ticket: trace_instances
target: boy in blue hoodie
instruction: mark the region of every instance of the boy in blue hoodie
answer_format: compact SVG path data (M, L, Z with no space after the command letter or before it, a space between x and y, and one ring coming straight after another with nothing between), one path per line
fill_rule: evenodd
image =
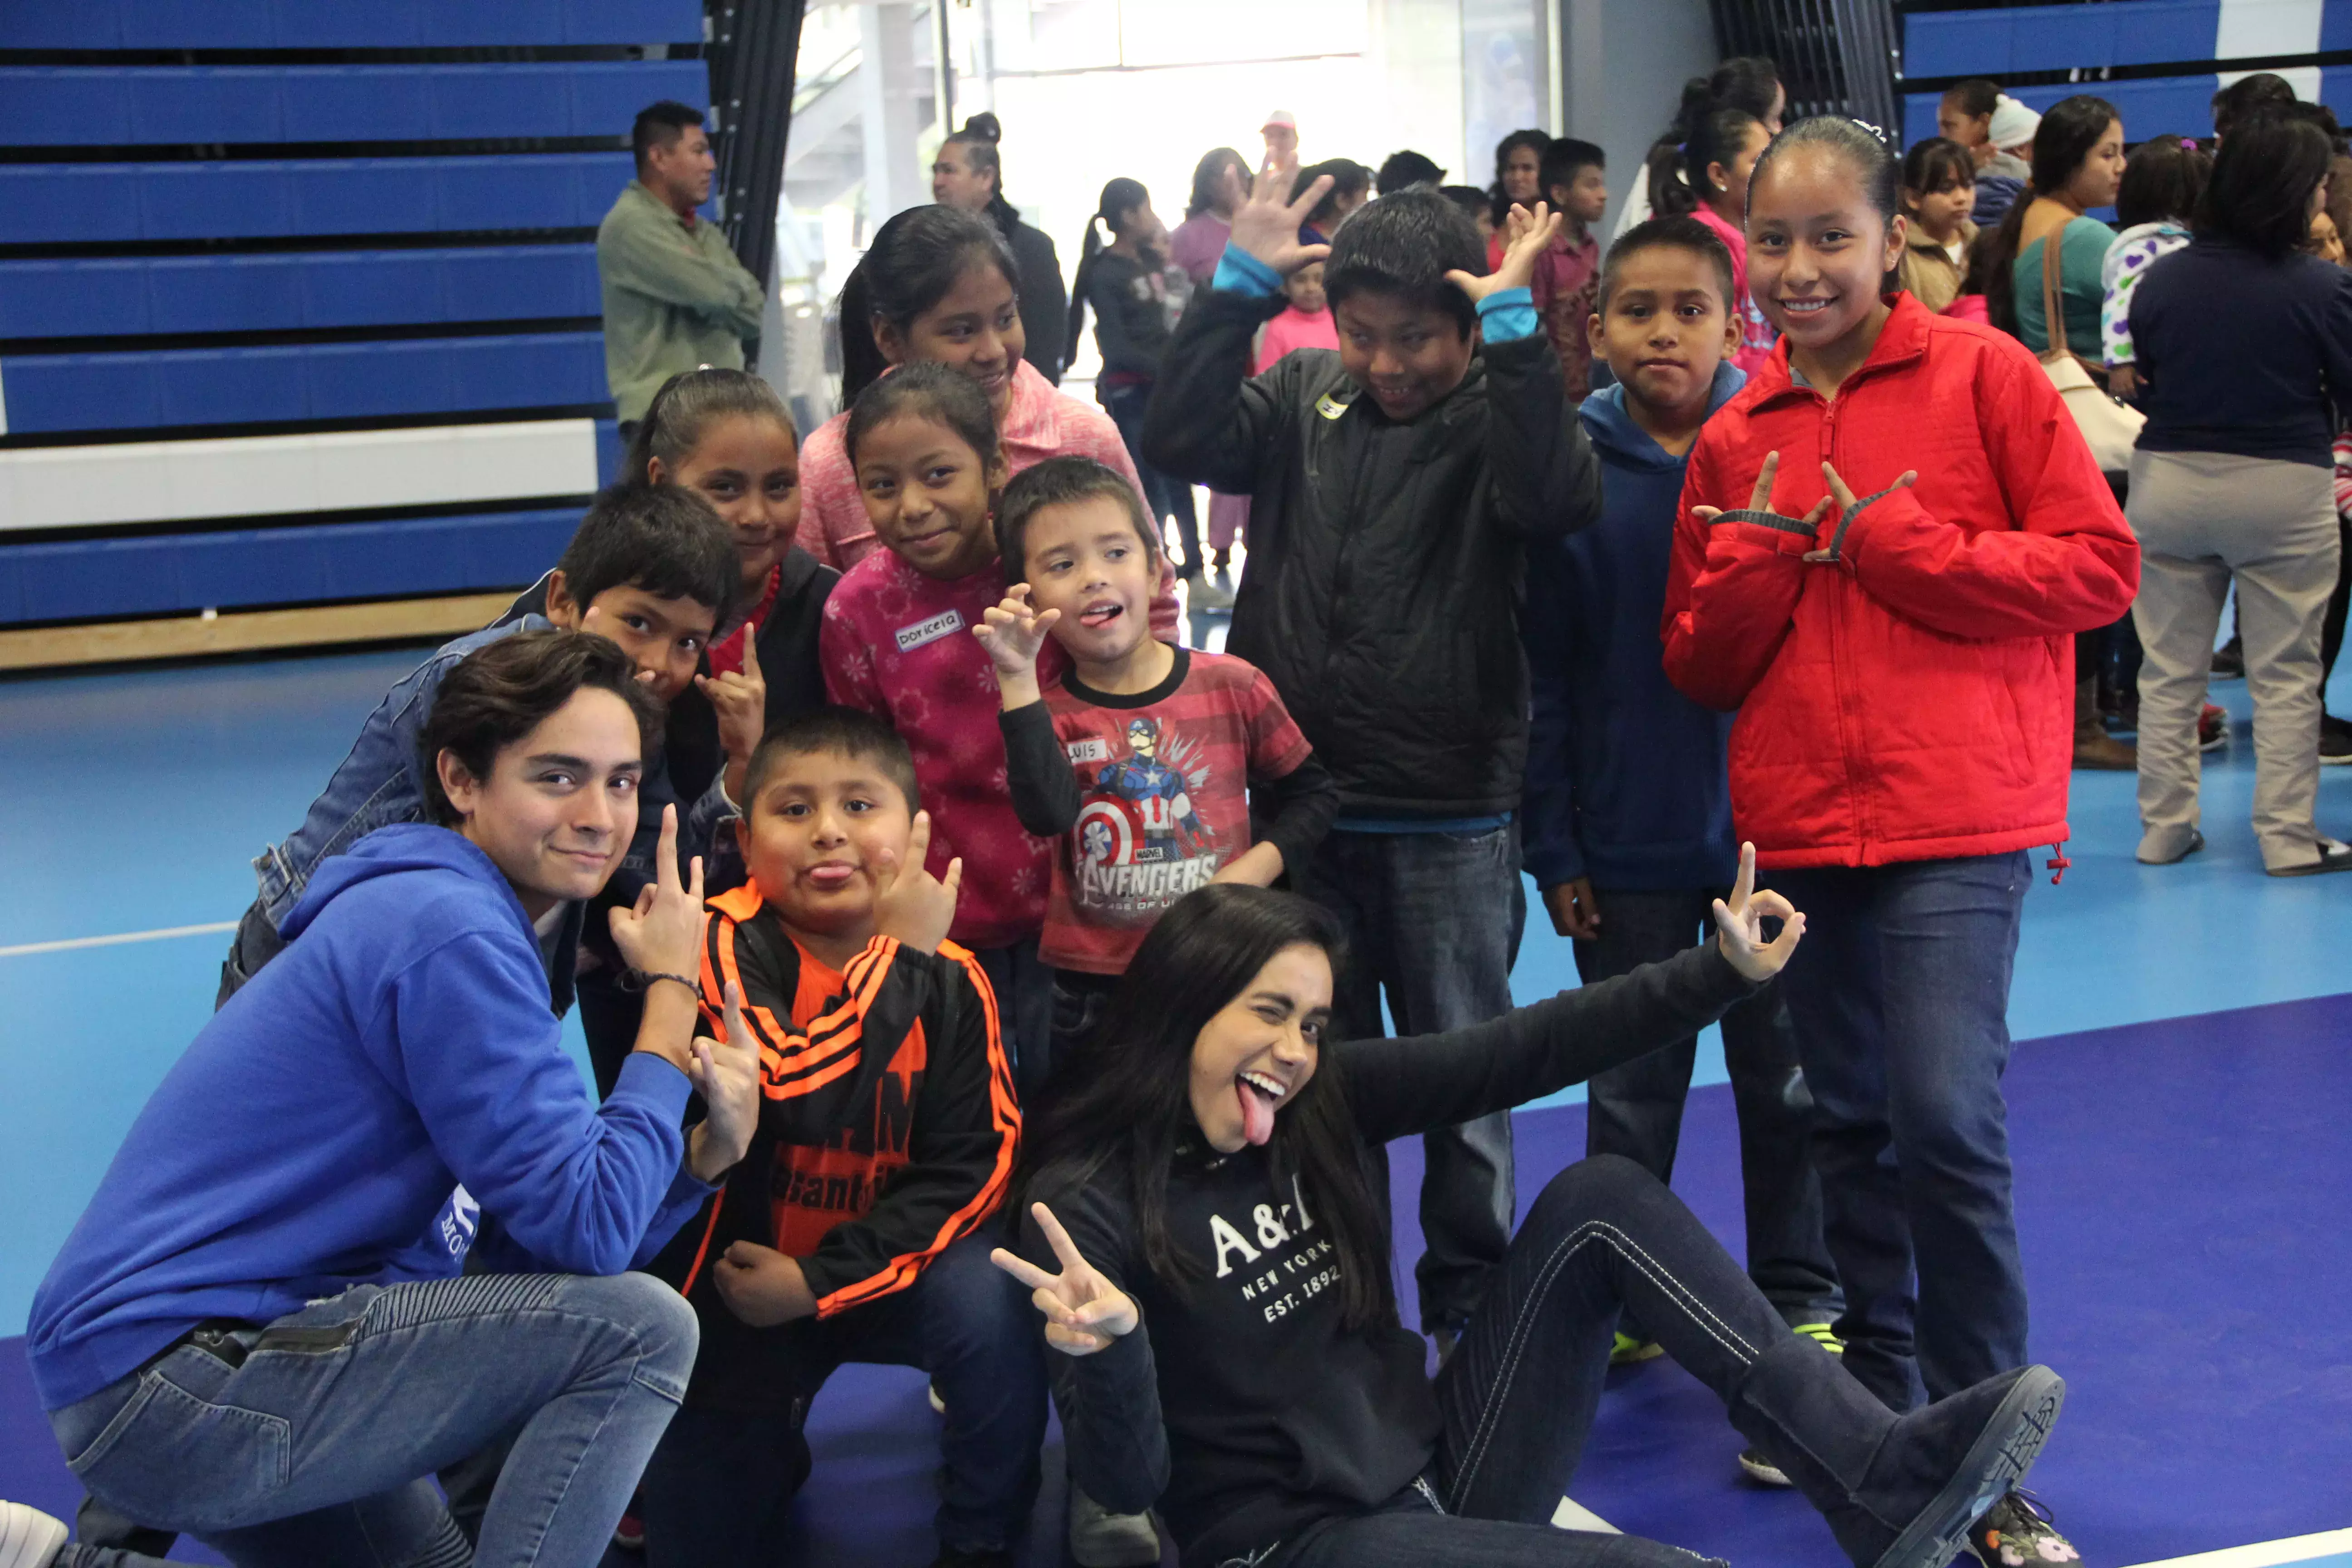
M1712 712L1679 694L1664 677L1659 628L1685 461L1706 420L1741 389L1745 377L1726 357L1739 345L1729 253L1707 228L1687 217L1652 219L1631 231L1609 251L1589 332L1593 356L1606 359L1617 382L1581 403L1580 419L1601 464L1602 514L1590 530L1529 548L1524 638L1530 662L1532 720L1525 796L1527 861L1558 933L1572 939L1580 975L1589 984L1688 948L1738 868L1727 772L1731 715ZM1784 1007L1769 988L1723 1018L1723 1041L1740 1124L1749 1273L1791 1325L1828 1342L1839 1300L1822 1234L1819 1187L1805 1150L1806 1100ZM1589 1086L1588 1154L1621 1153L1665 1180L1671 1174L1696 1043L1688 1038L1592 1078ZM1619 1354L1628 1360L1657 1352L1634 1323L1620 1324ZM1761 1457L1742 1456L1751 1473L1771 1481Z
M492 642L446 673L419 737L426 821L387 826L320 865L284 925L290 945L212 1017L148 1101L35 1298L26 1345L32 1377L69 1465L96 1498L121 1515L194 1535L238 1563L465 1562L469 1552L428 1479L436 1468L513 1436L472 1563L593 1564L682 1394L698 1342L693 1311L667 1286L635 1274L742 1157L758 1119L758 1061L728 996L729 1044L694 1037L702 912L699 867L680 885L674 809L665 814L654 886L611 921L614 942L646 994L637 1047L600 1110L565 1052L548 995L537 922L598 892L627 848L660 716L631 658L604 637L541 629ZM23 1561L73 1568L147 1561L64 1545L57 1522L0 1504L0 1525L49 1533ZM485 1209L503 1222L475 1272L461 1275ZM702 1095L705 1120L681 1133L690 1091Z

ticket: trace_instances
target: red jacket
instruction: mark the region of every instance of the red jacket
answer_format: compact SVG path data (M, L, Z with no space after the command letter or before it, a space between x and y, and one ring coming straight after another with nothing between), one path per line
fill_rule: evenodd
M1688 463L1662 628L1668 677L1694 700L1738 712L1729 765L1735 824L1766 867L1862 866L1995 853L2063 841L2074 713L2072 634L2112 623L2130 606L2138 579L2138 547L2074 422L2032 354L1996 330L1931 314L1903 293L1873 353L1830 403L1791 380L1785 340L1741 393L1706 425ZM1842 521L1833 507L1816 538L1751 521L1695 519L1691 508L1744 509L1767 452L1782 457L1771 510L1800 520L1828 492L1820 464L1831 461L1856 497L1870 498L1912 468L1917 482L1856 509L1833 563L1807 563L1804 553L1829 545Z

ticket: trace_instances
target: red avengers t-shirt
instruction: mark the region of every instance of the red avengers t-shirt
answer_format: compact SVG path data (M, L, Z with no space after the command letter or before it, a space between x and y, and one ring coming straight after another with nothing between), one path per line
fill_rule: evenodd
M1252 845L1247 785L1285 779L1309 759L1311 749L1265 675L1238 658L1181 648L1170 679L1152 691L1124 697L1090 690L1067 674L1043 692L1055 739L1076 781L1078 803L1075 825L1055 840L1040 957L1055 966L1099 973L1120 974L1153 923L1174 902L1208 881Z

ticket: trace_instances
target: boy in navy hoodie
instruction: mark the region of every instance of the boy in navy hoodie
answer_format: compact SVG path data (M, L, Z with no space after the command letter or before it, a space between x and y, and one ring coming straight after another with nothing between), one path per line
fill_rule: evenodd
M593 1565L683 1392L698 1339L692 1310L641 1268L743 1156L758 1119L758 1060L739 1026L721 1042L694 1038L702 910L699 867L680 885L675 811L666 812L653 889L611 920L614 940L646 994L637 1046L600 1110L565 1051L549 1000L536 922L599 891L627 847L661 714L631 658L601 636L527 630L473 652L446 675L419 737L425 820L385 826L319 866L284 925L290 945L212 1016L149 1100L33 1301L26 1346L32 1377L68 1463L95 1497L121 1515L195 1536L236 1563L464 1562ZM429 1480L434 1470L509 1436L514 1442L471 1552ZM63 1545L57 1522L0 1504L0 1536L45 1536L17 1560L73 1568L147 1561ZM486 1209L502 1221L473 1272L462 1274ZM700 1092L707 1116L682 1133L690 1092Z
M1583 401L1580 419L1601 462L1603 510L1591 529L1529 550L1524 637L1531 669L1532 725L1525 795L1527 861L1558 933L1572 939L1580 975L1588 984L1667 958L1691 945L1738 866L1727 777L1730 714L1717 714L1680 695L1664 678L1659 629L1685 460L1706 419L1740 390L1745 376L1725 358L1739 343L1728 251L1702 224L1677 216L1641 224L1610 250L1589 332L1593 356L1607 359L1617 383ZM1805 1152L1805 1099L1785 1008L1770 988L1725 1016L1722 1035L1740 1124L1749 1273L1789 1322L1827 1343L1839 1299L1822 1235L1819 1187ZM1696 1044L1689 1037L1591 1079L1587 1153L1626 1155L1664 1181L1672 1171ZM1657 1352L1635 1323L1620 1322L1619 1354L1629 1361ZM1743 1455L1751 1474L1775 1481L1760 1457Z

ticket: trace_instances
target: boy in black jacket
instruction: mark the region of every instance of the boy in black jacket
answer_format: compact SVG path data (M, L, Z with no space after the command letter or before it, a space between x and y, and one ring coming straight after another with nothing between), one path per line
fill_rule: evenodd
M1286 201L1296 169L1268 164L1242 208L1215 278L1178 328L1145 425L1146 456L1171 474L1253 499L1251 557L1227 647L1267 673L1341 792L1335 829L1293 883L1341 918L1352 955L1338 995L1347 1036L1378 1035L1382 991L1400 1035L1438 1034L1498 1016L1511 1005L1508 980L1525 916L1516 817L1528 747L1528 674L1517 631L1527 543L1559 539L1599 514L1599 474L1530 300L1532 268L1560 225L1544 207L1516 211L1502 269L1483 278L1484 246L1466 216L1439 194L1411 189L1354 215L1331 247L1300 245L1297 230L1328 183ZM1420 1215L1428 1250L1416 1267L1423 1329L1450 1345L1509 1241L1515 1202L1507 1113L1429 1134ZM1282 306L1281 276L1326 257L1326 284L1342 348L1296 352L1254 381L1248 374L1253 332Z
M903 741L877 718L828 708L786 721L756 751L745 786L750 816L737 827L753 879L710 901L698 982L708 1014L730 983L742 986L742 1019L761 1046L763 1113L751 1150L709 1207L652 1266L691 1300L701 1321L701 1345L682 1407L645 1472L642 1515L651 1568L729 1568L773 1557L773 1533L811 1464L803 1429L811 1400L843 1361L921 1366L946 1405L940 1563L996 1563L1034 1500L1045 1422L1045 1375L1024 1292L990 1268L982 1226L1003 1204L1022 1125L991 989L973 955L946 941L961 862L950 863L944 883L925 870L929 817L916 812L914 764Z

